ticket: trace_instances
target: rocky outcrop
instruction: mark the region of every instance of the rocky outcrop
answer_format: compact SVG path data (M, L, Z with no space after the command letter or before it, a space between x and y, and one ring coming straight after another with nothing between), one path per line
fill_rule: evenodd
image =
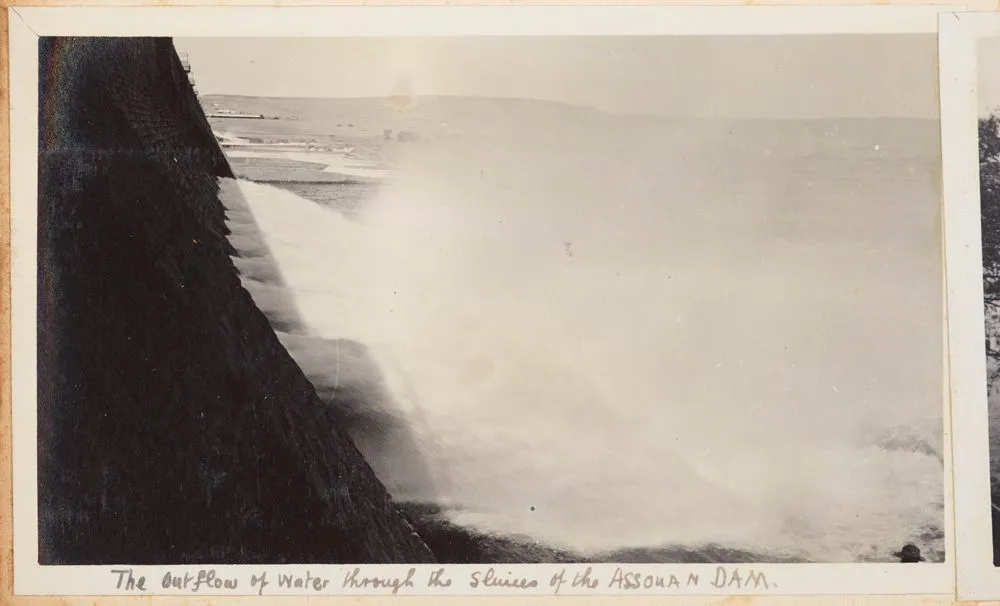
M400 513L331 410L287 352L240 282L226 237L225 212L218 198L217 178L232 176L169 39L65 38L40 41L39 269L38 278L39 550L42 564L270 563L427 562L434 557Z

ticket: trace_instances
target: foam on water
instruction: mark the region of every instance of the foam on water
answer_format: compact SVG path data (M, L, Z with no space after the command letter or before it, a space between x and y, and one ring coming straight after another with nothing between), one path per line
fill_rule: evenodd
M462 172L441 158L402 171L355 220L283 190L249 182L223 181L223 200L245 199L307 332L328 339L352 339L367 346L383 374L396 411L412 426L421 455L434 477L433 494L396 494L397 499L433 499L448 506L453 522L503 534L522 534L556 546L598 553L625 547L716 544L753 551L792 554L819 561L892 560L891 551L916 539L927 549L943 548L925 533L942 527L940 286L936 266L895 235L913 232L905 208L878 239L842 242L832 235L839 213L824 209L823 234L808 238L759 236L769 216L751 201L716 210L699 205L700 185L673 183L668 194L625 178L612 187L574 167L526 169L544 159L529 156L522 165Z

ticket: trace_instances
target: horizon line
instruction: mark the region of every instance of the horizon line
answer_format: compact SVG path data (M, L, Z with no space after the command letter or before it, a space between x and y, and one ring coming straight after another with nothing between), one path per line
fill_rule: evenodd
M371 100L390 99L394 97L406 97L420 99L439 98L514 101L524 101L557 105L592 111L618 117L694 120L782 121L865 120L908 120L940 122L940 117L911 116L837 116L791 117L762 116L754 117L719 116L690 116L659 114L621 113L587 105L580 105L567 101L511 96L467 95L459 94L442 94L434 93L407 95L353 95L331 96L289 95L270 94L263 95L217 92L199 92L198 97L235 97L253 99L318 100Z

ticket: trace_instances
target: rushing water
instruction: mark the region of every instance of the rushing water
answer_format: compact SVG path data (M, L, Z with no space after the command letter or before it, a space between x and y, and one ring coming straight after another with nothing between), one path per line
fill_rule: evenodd
M576 140L527 143L511 140L418 145L402 160L398 171L363 204L352 203L347 214L284 190L251 182L223 182L226 206L246 208L283 280L244 280L266 313L277 289L302 321L306 337L280 335L315 382L334 389L349 381L359 362L341 343L364 344L385 381L381 405L394 425L406 427L410 441L385 440L367 456L398 499L436 502L446 507L452 522L487 532L523 535L559 547L594 553L628 547L711 544L822 561L892 560L891 551L915 541L931 554L943 548L941 272L937 199L928 163L896 157L861 163L850 156L813 158L775 152L678 154L622 141L604 145ZM333 354L310 353L310 337ZM236 225L234 241L248 228Z

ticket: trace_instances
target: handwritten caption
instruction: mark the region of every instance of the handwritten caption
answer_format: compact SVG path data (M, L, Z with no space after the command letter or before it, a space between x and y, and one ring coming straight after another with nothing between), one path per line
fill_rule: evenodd
M699 567L699 572L652 573L623 566L604 565L597 571L591 566L560 567L542 566L518 566L513 570L502 567L393 567L401 572L377 573L359 566L330 566L331 572L315 572L311 569L289 572L253 566L159 571L155 573L124 567L111 569L109 580L115 590L122 593L198 593L252 595L285 595L302 594L335 595L448 593L461 594L498 592L543 595L602 593L649 593L735 591L762 593L778 587L763 571L729 566Z

